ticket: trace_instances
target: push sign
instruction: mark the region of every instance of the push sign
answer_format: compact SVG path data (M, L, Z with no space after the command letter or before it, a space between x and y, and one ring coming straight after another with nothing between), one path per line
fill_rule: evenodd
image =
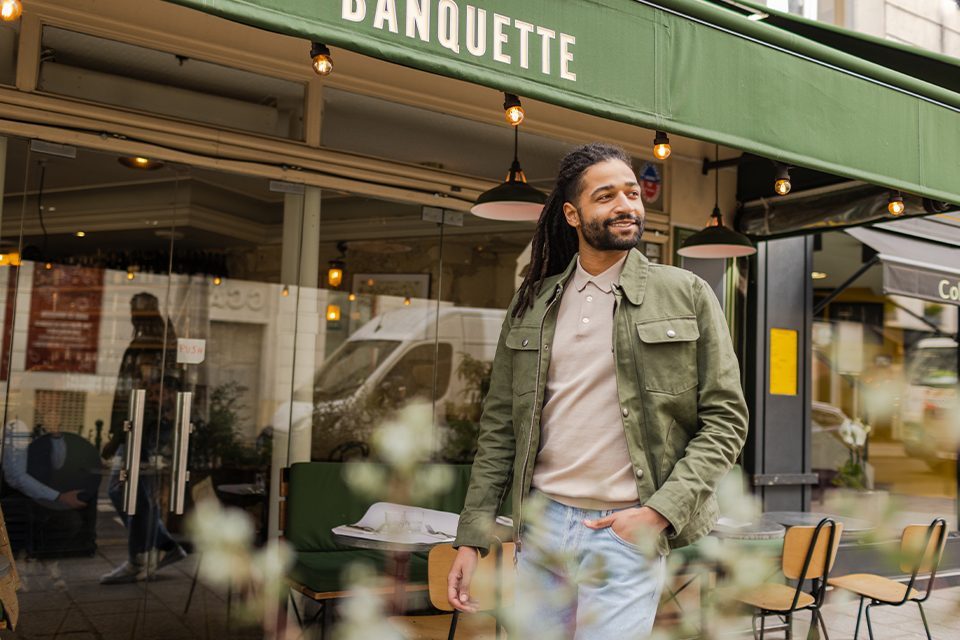
M177 363L182 364L198 364L203 362L205 358L205 339L194 339L178 338L177 343Z

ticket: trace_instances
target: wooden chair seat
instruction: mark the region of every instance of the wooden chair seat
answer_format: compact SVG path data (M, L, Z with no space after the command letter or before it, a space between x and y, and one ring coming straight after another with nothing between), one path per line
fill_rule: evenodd
M404 636L407 640L445 640L448 635L452 614L391 617L390 622L396 627L401 629ZM496 621L492 615L481 613L474 614L461 614L457 622L456 635L456 640L494 640L496 636Z
M736 599L761 610L783 612L790 611L796 591L796 587L775 583L767 583L746 592L738 594ZM802 591L799 595L796 608L801 609L815 603L814 597Z
M897 603L903 600L907 589L906 585L878 575L868 574L853 574L828 579L830 585L850 591L858 595L864 596L880 602ZM920 594L916 589L910 588L908 599L920 598Z

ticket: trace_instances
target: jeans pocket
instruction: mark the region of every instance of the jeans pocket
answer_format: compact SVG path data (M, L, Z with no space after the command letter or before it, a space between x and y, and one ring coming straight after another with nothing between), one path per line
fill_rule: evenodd
M637 553L644 553L644 550L639 546L622 538L614 531L612 527L607 527L606 530L609 536L618 543L623 546Z

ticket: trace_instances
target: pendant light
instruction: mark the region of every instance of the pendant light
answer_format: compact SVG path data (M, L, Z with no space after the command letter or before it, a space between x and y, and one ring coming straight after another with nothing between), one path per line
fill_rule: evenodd
M733 229L724 226L721 212L718 204L719 192L719 168L715 168L715 204L710 220L705 228L686 239L677 253L683 257L703 259L732 258L751 255L756 253L756 249L747 237ZM718 145L716 145L715 161L719 161Z
M471 213L482 218L506 221L535 221L539 218L546 200L545 194L527 184L525 176L518 159L518 143L519 121L514 125L514 157L505 182L481 194L471 209ZM514 97L516 104L511 106L520 107L519 100Z

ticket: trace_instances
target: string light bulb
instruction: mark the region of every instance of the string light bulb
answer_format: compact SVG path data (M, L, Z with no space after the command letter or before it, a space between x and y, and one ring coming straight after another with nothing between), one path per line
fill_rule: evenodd
M220 286L222 283L222 277L220 276L215 276L212 281L214 286Z
M506 121L513 126L519 126L523 121L525 116L525 112L519 99L515 94L504 93L505 100L503 105Z
M321 43L313 42L310 53L313 69L319 76L324 77L330 75L333 70L333 64L331 52L327 46Z
M774 187L775 193L780 196L784 196L790 193L792 186L788 166L781 163L775 163L776 173Z
M665 132L657 130L655 136L653 150L654 156L659 160L666 160L671 155L672 151L668 135Z
M16 20L22 15L22 5L20 0L0 0L0 17L5 22L11 22Z
M890 194L887 207L889 213L893 216L897 217L903 214L905 210L905 205L901 193L898 191Z

